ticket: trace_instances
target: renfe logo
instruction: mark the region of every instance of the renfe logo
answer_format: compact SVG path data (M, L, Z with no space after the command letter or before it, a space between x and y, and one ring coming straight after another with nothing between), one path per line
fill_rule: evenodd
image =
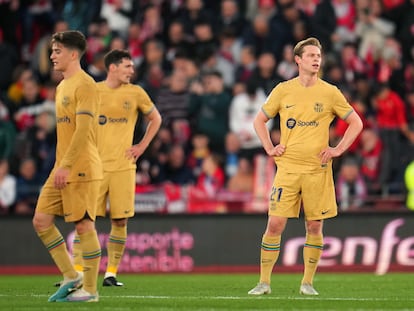
M361 265L372 265L376 267L375 273L380 274L385 274L393 260L393 254L395 254L395 262L400 265L409 266L414 266L414 237L409 237L402 239L397 236L397 229L406 223L403 218L398 218L386 224L383 230L379 241L372 237L364 236L347 237L342 241L336 237L328 236L324 238L324 250L320 262L320 266L348 265L352 265L356 264L357 253L362 252ZM304 241L304 237L290 239L286 242L283 251L282 265L290 266L298 264L299 256L302 252Z

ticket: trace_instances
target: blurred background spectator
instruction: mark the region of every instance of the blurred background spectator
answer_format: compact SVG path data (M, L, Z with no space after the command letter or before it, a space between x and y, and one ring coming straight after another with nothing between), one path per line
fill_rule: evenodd
M193 133L191 141L191 150L188 156L188 163L192 169L193 175L197 177L201 174L201 170L202 164L205 158L211 154L211 150L209 146L209 139L207 135L202 133Z
M219 191L223 189L225 185L225 174L223 170L220 156L216 154L210 154L202 161L201 173L198 177L195 186L190 189L189 200L190 200L188 210L191 213L211 213L224 212L223 205L216 201L216 196L218 195Z
M361 172L367 184L368 190L369 195L376 195L381 194L382 189L380 179L381 160L383 152L383 145L377 131L371 128L365 128L362 132L360 138L361 146L360 157L362 162L361 165Z
M383 146L381 161L380 178L380 182L382 185L382 191L385 196L390 192L401 192L401 178L404 165L401 165L401 159L405 149L405 145L414 143L414 133L409 128L407 123L406 110L405 104L400 96L394 91L392 91L387 83L379 83L377 87L375 94L372 101L373 107L376 113L376 123L378 127L380 136Z
M195 121L192 124L192 131L206 134L208 136L210 147L214 152L224 155L224 143L226 134L229 130L228 119L229 108L231 103L231 98L229 93L225 90L222 75L216 71L212 71L205 74L202 79L202 83L196 89L192 89L193 93L190 98L190 105L189 110L190 118Z
M7 108L4 103L0 101L0 160L5 160L10 161L12 157L14 150L16 131L14 124L9 118L9 113Z
M36 206L38 195L44 181L38 172L36 163L34 159L27 158L22 161L19 168L19 175L17 179L16 186L17 190L15 206L14 210L15 214L20 215L33 215Z
M9 165L7 160L0 160L0 215L10 214L16 199L16 177L10 174L9 169Z
M188 88L188 82L187 77L184 72L176 70L165 80L165 85L159 90L158 95L155 101L157 103L157 107L163 117L163 126L167 128L172 132L174 141L178 143L186 145L188 142L190 137L189 112L189 104L190 94Z
M240 142L240 153L251 160L253 160L254 156L259 153L262 153L263 149L261 142L256 133L253 126L254 118L261 108L267 97L262 89L258 87L257 81L250 79L245 83L245 91L233 97L229 110L229 121L230 131L236 134ZM267 124L270 129L272 126L272 119Z
M178 144L173 144L169 150L167 156L167 160L160 168L160 175L159 182L171 183L183 186L187 185L194 184L195 180L195 177L191 168L188 164L186 160L186 156L185 149L182 145Z
M351 157L348 157L343 161L339 170L339 174L336 181L336 190L338 205L339 209L343 211L351 209L358 209L363 207L366 202L367 193L367 189L365 181L360 171L359 165L356 159Z
M297 67L292 56L295 43L309 36L317 36L323 44L324 62L321 69L321 77L336 85L341 90L364 121L365 129L346 155L356 160L358 171L366 185L367 201L360 207L371 206L368 200L379 200L393 196L404 197L408 190L404 184L404 173L414 153L414 1L350 0L185 0L181 1L147 0L140 1L100 0L23 1L5 0L0 3L0 159L7 159L9 177L20 178L22 166L30 173L31 169L26 160L34 161L37 178L45 178L53 162L55 142L54 105L55 88L63 77L51 68L49 39L54 32L77 28L87 36L88 48L81 65L99 82L106 75L101 58L112 48L126 48L131 52L136 71L132 81L146 90L163 115L163 126L149 148L137 163L137 187L151 186L158 187L169 181L193 183L203 174L202 163L214 154L220 154L217 164L223 172L225 181L218 193L229 185L231 180L250 180L250 168L253 172L256 194L260 185L268 183L255 157L264 153L250 124L253 117L277 83L297 76ZM335 143L348 127L341 119L332 123L331 144ZM356 172L354 165L350 170L344 158L334 162L335 177L343 176L343 170ZM277 116L271 125L271 139L276 144L281 136ZM135 131L135 141L142 137L144 119L140 118ZM231 188L251 189L247 183L231 182ZM223 212L227 208L221 204L209 210ZM10 212L20 210L13 203Z
M227 179L231 178L237 172L238 168L240 153L241 143L239 138L237 134L233 132L229 132L226 136L225 143L225 151L224 168L225 174Z
M249 158L241 157L238 162L235 174L232 175L227 182L226 189L230 191L237 192L241 192L252 193L254 188L254 178L252 161Z

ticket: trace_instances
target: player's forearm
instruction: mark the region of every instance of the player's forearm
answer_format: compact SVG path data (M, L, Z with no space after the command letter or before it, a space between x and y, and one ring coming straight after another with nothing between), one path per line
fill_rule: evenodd
M352 144L358 136L362 130L363 129L363 125L361 120L358 115L354 112L353 114L348 117L351 118L348 127L339 143L337 144L336 149L340 151L341 154L345 152Z
M256 133L260 140L265 151L268 153L274 148L274 146L271 140L270 134L268 129L265 123L257 119L254 122L254 128Z
M94 118L88 114L81 114L76 116L76 128L71 140L70 144L60 164L60 167L71 168L73 164L77 159L79 154L84 148L87 142L91 128L92 127Z
M161 125L162 121L162 119L158 111L155 111L151 112L150 118L143 137L140 142L141 145L145 146L146 149L150 143L153 139L157 133Z

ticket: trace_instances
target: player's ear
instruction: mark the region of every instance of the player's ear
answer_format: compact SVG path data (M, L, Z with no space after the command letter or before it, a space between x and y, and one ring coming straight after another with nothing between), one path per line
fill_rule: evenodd
M70 51L70 55L71 59L76 60L76 59L80 59L79 55L79 51L75 49L71 49Z
M112 71L116 69L116 65L113 63L109 64L109 66L108 71Z

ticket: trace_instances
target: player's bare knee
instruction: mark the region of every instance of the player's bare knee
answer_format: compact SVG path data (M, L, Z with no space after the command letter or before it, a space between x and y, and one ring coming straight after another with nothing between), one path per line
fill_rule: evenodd
M32 222L34 228L36 232L40 232L45 230L51 227L54 223L54 216L52 215L45 214L41 213L37 213L35 212Z
M266 229L265 234L265 235L270 236L276 236L281 234L283 230L281 230L280 224L269 223Z
M321 220L308 220L310 221L306 221L306 232L311 235L317 235L322 234L323 221Z
M286 222L280 219L271 219L273 220L269 221L266 229L266 233L264 233L268 236L275 236L280 235L283 233L286 223Z
M43 231L42 228L43 228L41 220L35 215L32 220L32 223L35 230L37 232Z
M120 219L111 219L111 222L113 226L120 227L125 227L127 224L127 218L124 218Z
M82 220L75 223L76 230L78 234L82 234L95 230L95 223L91 220L87 218L83 219Z

